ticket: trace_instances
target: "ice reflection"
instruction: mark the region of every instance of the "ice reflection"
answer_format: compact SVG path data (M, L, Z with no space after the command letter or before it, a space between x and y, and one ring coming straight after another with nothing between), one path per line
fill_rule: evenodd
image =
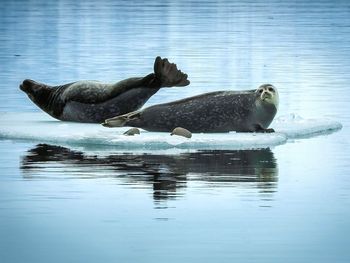
M216 188L227 187L245 189L257 189L262 198L266 198L266 194L273 194L276 190L278 178L278 170L276 160L271 149L249 150L225 150L188 152L174 155L150 154L130 154L118 152L113 152L103 155L90 154L60 146L44 144L39 144L27 152L21 161L21 167L25 179L41 179L102 178L114 178L118 180L118 184L134 187L151 186L154 200L174 199L185 194L185 190L189 181L194 182L193 187L204 187L210 191Z

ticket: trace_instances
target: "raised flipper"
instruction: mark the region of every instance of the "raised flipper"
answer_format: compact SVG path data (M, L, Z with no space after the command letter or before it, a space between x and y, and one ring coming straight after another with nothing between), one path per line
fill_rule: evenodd
M118 82L114 84L106 84L95 81L80 81L66 87L61 96L64 102L73 101L88 104L95 103L101 103L114 98L127 92L134 89L145 88L151 88L153 93L161 87L184 86L188 85L190 83L187 79L187 75L177 69L176 65L169 62L167 58L156 57L154 64L154 72L144 77L138 78L129 78Z
M132 119L137 118L140 116L140 111L136 111L125 114L108 119L107 119L102 123L101 123L103 126L112 128L113 127L122 127L127 126L128 122Z
M160 82L161 87L185 86L187 86L191 82L187 79L187 75L177 68L176 64L172 63L169 62L167 58L162 59L162 58L158 56L155 60L154 66L155 80Z

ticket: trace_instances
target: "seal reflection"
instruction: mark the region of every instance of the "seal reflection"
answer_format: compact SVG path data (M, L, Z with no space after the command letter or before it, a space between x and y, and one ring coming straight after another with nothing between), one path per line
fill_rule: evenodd
M273 194L276 190L278 178L278 167L272 151L268 149L248 150L209 150L173 155L149 154L131 154L118 152L105 155L94 155L60 146L44 144L39 144L27 151L22 158L20 167L26 179L43 178L51 177L66 178L67 174L71 178L103 178L107 177L119 179L120 183L133 186L152 185L154 201L177 198L183 194L188 181L204 182L209 188L228 187L255 188L262 194L262 198L266 200L266 194Z

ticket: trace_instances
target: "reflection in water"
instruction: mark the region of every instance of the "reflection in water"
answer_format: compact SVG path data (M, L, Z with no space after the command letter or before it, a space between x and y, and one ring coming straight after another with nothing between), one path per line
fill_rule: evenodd
M276 160L270 149L229 151L229 150L202 151L172 155L111 153L105 156L89 155L82 152L59 146L43 144L39 144L34 148L29 150L22 160L21 168L24 172L24 177L28 179L33 178L50 178L65 174L79 178L90 178L113 177L120 179L122 184L136 186L152 184L154 201L178 197L188 181L204 182L207 188L218 187L239 187L258 188L260 193L267 194L275 192L278 173Z

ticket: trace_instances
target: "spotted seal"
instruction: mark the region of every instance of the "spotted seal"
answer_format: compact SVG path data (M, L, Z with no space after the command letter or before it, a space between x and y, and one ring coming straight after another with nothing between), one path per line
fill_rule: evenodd
M187 75L180 71L175 64L171 63L166 58L156 57L154 64L154 72L144 77L136 78L129 78L113 84L106 84L95 81L80 81L59 86L51 86L28 79L24 80L20 87L37 106L50 115L55 118L64 121L69 121L93 123L100 123L106 119L140 109L152 95L154 95L161 87L186 86L190 83L187 79Z
M142 110L133 112L105 120L102 124L107 127L118 127L127 126L138 127L150 131L170 132L177 127L181 127L193 132L228 132L232 131L243 132L273 132L273 129L268 129L278 109L279 97L277 89L272 84L264 84L255 90L239 91L217 91L183 99L168 103L155 105Z

